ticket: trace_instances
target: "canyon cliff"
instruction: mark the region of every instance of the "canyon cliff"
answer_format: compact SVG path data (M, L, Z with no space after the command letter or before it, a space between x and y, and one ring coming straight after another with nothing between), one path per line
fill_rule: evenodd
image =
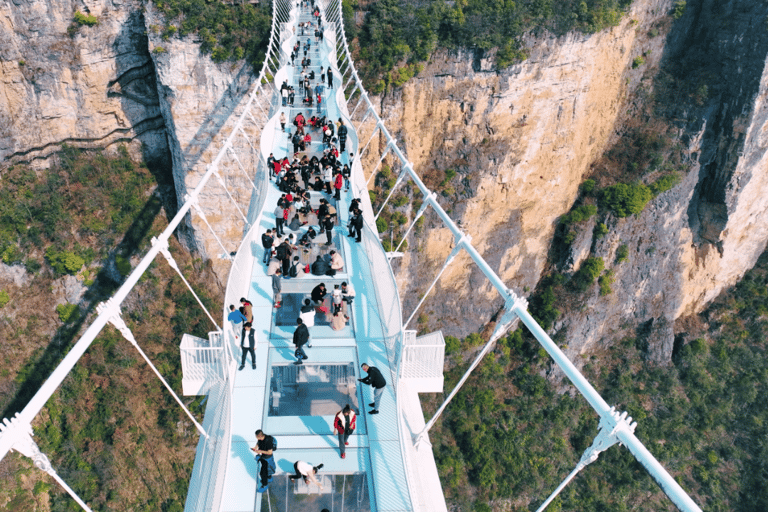
M595 286L580 309L561 318L552 331L574 357L599 342L609 343L619 327L647 326L655 339L649 355L660 362L670 359L676 319L697 311L751 267L766 244L765 203L765 31L756 20L765 19L764 9L739 0L716 5L712 1L690 2L683 18L672 20L670 0L637 0L619 26L592 35L530 36L526 42L528 59L507 69L495 70L492 53L438 51L416 78L376 100L384 120L422 176L450 168L459 172L443 204L473 238L473 243L510 287L527 297L547 268L558 219L571 208L593 164L621 134L639 91L653 88L652 72L691 46L718 56L720 78L735 86L716 89L678 131L689 161L679 185L653 199L641 214L627 218L603 217L610 232L596 240L587 229L573 248L574 271L589 252L604 259L616 276L612 294L600 297ZM229 134L257 74L248 64L213 63L193 36L164 38L158 28L165 23L150 3L113 0L69 1L16 0L6 3L2 18L0 126L0 157L4 166L29 160L42 166L64 144L96 149L128 141L135 152L172 168L178 202L193 189ZM222 179L230 186L236 208L214 176L198 203L222 246L197 212L190 214L184 241L212 261L220 282L225 281L230 264L219 256L237 249L253 189L245 176L257 165L253 152L239 150L240 162L226 157L220 167ZM448 334L465 335L481 328L501 306L501 300L462 255L451 264L423 309L422 329L442 329ZM425 229L411 239L403 260L395 264L407 317L432 277L415 269L432 268L435 275L451 248L452 237L428 215ZM76 9L98 18L95 26L80 26L72 20ZM254 147L261 134L261 119L244 127ZM713 20L723 8L740 22L720 27ZM624 244L630 249L627 261L616 265L616 251ZM376 166L377 154L366 155L367 170ZM365 143L372 128L367 122L359 135ZM248 141L238 137L238 149L247 149Z
M559 217L570 210L593 163L623 134L625 123L635 114L633 103L638 95L654 89L653 76L660 66L695 48L719 62L720 87L711 85L708 99L676 132L686 157L686 169L678 185L654 198L640 214L623 219L607 214L600 218L610 229L602 238L593 237L590 225L576 243L575 268L588 253L602 258L615 274L614 292L602 297L593 285L579 308L560 318L551 332L575 361L597 343L610 344L616 336L640 326L650 339L649 357L660 362L670 361L677 318L696 312L753 266L768 241L766 150L766 30L756 20L765 20L765 8L742 2L690 2L682 19L672 19L670 2L638 0L618 27L592 35L531 38L528 42L529 59L502 71L493 70L492 55L441 52L412 81L376 100L383 119L421 175L450 168L459 172L442 204L472 238L473 244L512 289L526 297L536 286L547 265ZM462 336L480 329L503 304L500 298L465 256L452 262L422 309L420 328ZM410 249L395 267L407 318L454 245L450 233L427 215L426 229L409 240ZM630 252L626 262L616 263L616 251L625 244ZM738 20L726 27L716 21L723 14ZM366 155L369 169L376 165L378 154ZM372 130L369 122L360 139L367 142Z

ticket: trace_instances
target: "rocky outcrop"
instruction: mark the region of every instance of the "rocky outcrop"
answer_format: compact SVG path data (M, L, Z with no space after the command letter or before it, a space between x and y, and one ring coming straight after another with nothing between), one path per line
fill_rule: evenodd
M169 144L173 162L174 183L180 203L196 186L225 143L244 108L257 75L251 66L242 62L217 64L200 52L199 43L191 36L164 41L154 28L166 23L150 3L146 11L151 55L155 63L160 109L168 127ZM188 218L187 243L213 262L215 272L221 282L226 282L230 262L220 256L236 251L243 236L244 221L254 189L251 181L258 162L258 154L252 149L259 147L262 125L267 120L252 108L252 115L243 126L247 139L240 133L233 139L232 146L237 151L237 160L229 153L220 161L219 174L226 186L226 190L214 175L199 197L198 204L211 228L209 228L196 210ZM268 109L270 90L265 90L266 99L260 97L261 104ZM258 117L261 124L251 121Z
M633 58L646 51L648 67L658 63L665 38L647 38L650 27L666 14L670 2L652 0L635 2L630 13L618 27L590 36L572 34L559 38L542 38L529 41L529 59L502 72L493 72L491 55L481 58L469 53L439 55L414 79L394 94L380 99L383 116L391 132L396 133L414 166L423 176L433 170L456 169L460 176L456 197L445 199L445 206L473 238L474 245L510 287L522 294L534 288L545 265L557 218L570 209L589 166L610 141L629 91L628 83L635 83L643 71L631 69ZM429 301L423 310L431 317L430 328L444 328L461 336L477 330L501 304L501 300L477 271L459 257L443 275L434 295L441 299ZM438 270L450 250L451 236L442 228L428 230L418 242L419 250L408 252L398 273L400 285L409 291L404 300L406 313L413 308L424 285L425 268Z
M576 242L604 260L616 275L612 293L601 297L595 286L581 309L560 320L554 329L573 360L599 342L609 343L618 335L630 331L648 342L647 357L658 362L670 360L675 319L698 310L752 267L768 241L765 126L766 122L765 30L752 25L765 18L764 7L746 2L689 2L685 18L672 24L668 2L634 1L631 11L619 27L595 35L531 40L529 60L502 72L493 72L489 61L470 54L450 54L436 58L418 77L393 94L379 99L387 126L399 138L415 168L426 178L432 170L456 169L460 177L452 181L457 192L442 203L473 238L473 243L510 287L523 294L535 288L544 267L558 217L570 209L591 163L608 147L621 127L627 106L642 73L690 46L693 40L708 42L696 50L718 61L720 86L714 87L698 121L680 128L690 156L690 169L678 186L654 199L639 216L624 219L604 218L610 232L599 240L592 240L590 228ZM462 336L481 327L502 304L497 295L474 268L458 257L444 273L432 299L423 306L429 329L440 328ZM410 241L412 248L397 270L407 316L451 249L452 237L434 221L432 227ZM629 247L629 260L617 264L616 253L621 244ZM739 22L720 24L723 8ZM633 60L642 53L646 64L633 67ZM572 260L575 268L585 255L582 249ZM668 39L663 32L673 26Z
M0 102L0 168L21 161L42 163L64 143L83 148L105 148L117 142L138 141L144 157L150 160L161 160L167 156L164 121L160 112L154 79L153 65L148 53L141 5L138 1L94 0L85 4L71 0L15 0L4 3L0 15ZM92 27L75 25L73 15L77 9L97 17L98 24Z

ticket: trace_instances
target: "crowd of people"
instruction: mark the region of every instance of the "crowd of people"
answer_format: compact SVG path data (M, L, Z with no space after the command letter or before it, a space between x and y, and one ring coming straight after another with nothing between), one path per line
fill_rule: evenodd
M264 253L262 261L271 280L275 310L283 307L282 280L307 276L337 276L345 273L346 263L339 250L342 244L334 245L334 228L338 220L344 193L350 190L351 165L342 161L347 148L348 130L341 117L335 122L325 116L326 90L333 88L333 70L321 67L318 74L312 64L312 47L323 43L323 21L314 0L300 0L299 4L312 14L312 20L299 23L296 43L290 55L291 62L295 67L295 85L289 85L287 80L279 87L283 110L279 114L280 129L286 134L292 152L280 158L271 153L266 161L271 178L281 194L274 208L275 225L260 236ZM347 326L355 296L355 290L351 282L346 280L327 289L325 283L317 283L303 300L293 335L295 365L303 365L312 341L310 329L316 328L318 319L322 317L332 330L342 330ZM234 324L242 324L242 330L236 331L242 351L240 370L244 369L250 353L252 369L256 369L253 305L246 297L240 299L240 308L231 305L228 320ZM256 454L259 467L259 493L266 491L276 469L274 453L277 449L277 439L257 429L256 444L251 450ZM346 447L356 427L356 412L348 403L333 417L333 434L338 436L340 458L346 458ZM363 363L362 370L368 375L358 381L372 386L373 391L370 414L378 414L381 399L386 382L378 369ZM359 199L352 199L348 207L348 236L359 243L362 239L363 217ZM295 474L289 478L324 488L316 475L323 466L300 460L294 463ZM299 112L290 120L290 107L296 107L296 94L300 97ZM315 254L315 262L300 257Z

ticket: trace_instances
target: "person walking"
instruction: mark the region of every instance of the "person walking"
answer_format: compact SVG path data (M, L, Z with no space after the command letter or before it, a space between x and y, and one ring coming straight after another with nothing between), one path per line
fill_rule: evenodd
M249 322L245 322L243 328L241 341L242 357L241 364L238 370L243 370L244 368L248 353L250 353L252 362L252 369L256 369L255 352L255 332L252 328L252 324Z
M374 401L368 405L374 408L368 414L378 414L381 398L383 394L384 388L386 385L386 381L381 373L377 368L364 363L361 366L362 370L368 374L364 379L357 379L364 384L370 384L373 389Z
M274 243L274 238L272 235L272 230L267 228L267 231L262 235L261 239L264 250L263 262L266 266L271 258L272 247Z
M356 416L348 403L344 408L337 413L334 422L334 432L338 437L340 453L340 458L345 459L345 446L349 445L348 438L354 431L356 427Z
M282 305L281 282L282 269L278 268L275 272L275 274L271 276L272 282L272 287L274 295L274 307L279 309Z
M276 448L276 443L273 437L264 433L260 428L255 433L257 440L257 445L250 449L258 455L259 473L261 481L261 485L256 491L262 493L266 491L269 483L272 479L272 475L275 473L276 469L273 453Z
M302 347L309 341L309 332L307 326L303 324L303 320L299 317L297 320L297 327L293 335L293 342L296 347L295 354L298 360L292 364L302 365L304 359L309 359Z
M292 481L302 477L306 485L313 484L316 484L322 492L323 488L322 484L315 477L316 473L325 465L321 464L317 466L312 466L311 464L304 461L298 461L294 463L295 475L291 475L290 478Z
M287 122L287 118L286 117L285 112L281 112L279 120L281 126L282 132L285 132L285 127ZM287 92L286 95L284 99L285 101L287 98ZM285 103L282 105L285 106Z

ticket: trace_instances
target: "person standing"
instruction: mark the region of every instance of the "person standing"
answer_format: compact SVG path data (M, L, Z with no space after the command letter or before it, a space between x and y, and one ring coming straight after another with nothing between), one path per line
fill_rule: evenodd
M241 306L243 307L243 313L245 316L247 321L252 323L253 321L252 303L244 297L240 299Z
M337 202L340 201L341 197L340 193L342 188L344 184L344 179L342 173L337 170L334 182L335 193L334 198Z
M259 472L261 480L261 485L256 491L262 493L266 491L269 483L272 479L272 475L276 472L276 464L274 460L273 452L276 448L276 444L273 437L264 433L260 428L255 433L257 440L257 445L250 449L259 456L258 463L260 465Z
M264 250L263 264L267 265L271 257L271 249L274 243L274 239L272 235L272 230L267 228L267 231L262 235L261 239Z
M381 373L377 368L364 363L361 366L362 370L368 374L364 379L357 379L364 384L370 384L373 389L374 401L368 405L374 408L368 414L378 414L381 398L383 394L384 388L386 385L386 381Z
M344 408L337 413L334 422L334 434L338 435L340 454L341 458L345 459L345 446L349 445L348 438L354 431L356 427L356 416L348 403Z
M348 133L348 129L344 124L342 119L339 119L338 137L340 145L339 150L342 154L345 150L345 147Z
M363 226L363 220L362 211L359 209L357 209L354 216L352 221L355 232L356 242L359 243L361 242L361 234Z
M285 210L282 206L278 205L274 210L275 220L275 236L282 237L284 233Z
M230 312L227 318L228 321L232 322L233 330L235 334L236 340L238 336L237 333L237 324L243 322L247 322L247 319L243 313L238 309L236 310L234 305L230 305Z
M246 322L243 327L241 342L242 356L241 364L238 370L243 370L247 359L247 354L250 353L252 362L252 369L256 369L255 352L254 350L255 346L255 331L251 328L252 326L250 322Z
M281 112L279 120L281 126L282 132L285 132L285 128L287 120L285 113L286 112ZM285 101L287 98L287 92L286 94L283 106L285 106Z
M293 335L293 342L296 347L295 354L298 360L292 364L302 365L304 359L309 359L302 347L309 341L309 332L307 326L303 324L303 320L299 317L297 320L297 327Z
M327 72L327 78L328 86L329 88L333 88L333 75L332 71L329 66L329 68Z
M329 246L332 245L332 235L333 231L334 223L333 219L331 215L327 215L324 220L323 229L324 227L326 233L327 241L325 245Z
M274 295L274 308L280 308L282 304L281 285L281 281L282 269L278 268L275 273L275 274L271 276L272 282L272 287Z
M317 485L322 492L323 487L314 475L325 465L321 464L315 467L304 461L297 461L294 465L294 467L296 474L290 476L290 480L295 480L301 477L308 486L311 483Z

